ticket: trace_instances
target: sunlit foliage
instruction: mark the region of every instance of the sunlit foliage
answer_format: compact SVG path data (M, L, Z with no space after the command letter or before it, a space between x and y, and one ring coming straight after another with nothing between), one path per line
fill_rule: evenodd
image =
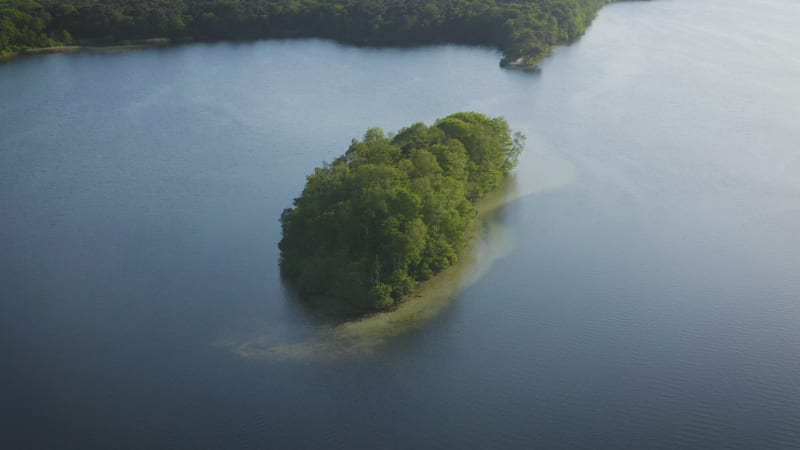
M387 136L379 127L368 130L362 140L354 140L345 154L309 175L303 194L282 215L283 238L280 244L282 273L304 292L338 298L364 309L383 309L391 307L402 296L411 292L417 284L456 262L460 251L469 240L475 218L474 201L498 185L515 165L525 138L520 133L512 134L505 120L464 111L439 120L431 127L418 123L403 129L395 136Z

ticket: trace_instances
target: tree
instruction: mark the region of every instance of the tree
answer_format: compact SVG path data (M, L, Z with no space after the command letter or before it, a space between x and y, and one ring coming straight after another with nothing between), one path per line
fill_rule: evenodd
M508 124L501 118L491 119L479 113L458 113L439 120L431 127L419 123L403 129L391 141L380 128L370 128L361 140L354 140L345 154L310 174L301 196L281 216L283 237L280 243L282 274L304 292L338 298L366 310L385 309L413 290L417 284L456 262L460 252L468 242L475 218L474 200L495 187L515 165L523 140L519 133L512 138Z

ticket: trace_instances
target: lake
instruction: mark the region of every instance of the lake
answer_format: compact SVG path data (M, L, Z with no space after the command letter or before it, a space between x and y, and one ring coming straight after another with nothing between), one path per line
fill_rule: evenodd
M607 5L582 40L559 50L534 74L499 69L499 52L480 47L438 46L409 49L356 48L318 40L196 44L138 51L25 57L0 65L0 378L0 447L34 449L249 448L787 448L800 446L800 36L800 4L793 0L675 0ZM343 324L300 303L281 283L278 271L279 215L300 192L312 168L339 155L371 125L390 130L465 109L502 117L529 139L514 180L487 221L470 261L439 285L443 293L408 320L369 320Z

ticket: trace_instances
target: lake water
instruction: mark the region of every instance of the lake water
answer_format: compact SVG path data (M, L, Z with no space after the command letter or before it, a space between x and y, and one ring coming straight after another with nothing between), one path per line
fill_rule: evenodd
M0 438L0 448L50 449L169 448L722 448L800 448L800 31L800 4L794 0L673 0L606 6L583 39L546 60L539 75L500 70L495 50L453 46L412 49L362 49L314 40L202 44L110 54L85 53L24 58L0 65ZM279 214L301 190L308 172L339 154L371 125L390 130L464 109L502 116L530 138L515 181L481 237L467 283L419 320L353 323L345 340L334 322L303 307L283 288L278 275Z

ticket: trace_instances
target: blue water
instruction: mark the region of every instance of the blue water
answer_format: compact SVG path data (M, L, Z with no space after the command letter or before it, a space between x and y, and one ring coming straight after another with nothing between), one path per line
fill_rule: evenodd
M538 75L501 70L492 49L446 46L411 49L362 49L314 40L202 44L110 54L83 53L22 58L0 66L0 419L0 447L32 449L183 448L800 448L800 145L800 55L800 4L790 0L674 0L615 4L604 8L584 38L546 61ZM295 342L329 324L284 291L277 268L280 213L303 188L305 174L341 153L371 125L391 130L463 109L501 115L530 138L517 174L517 198L494 215L508 247L476 283L466 286L439 315L357 357L319 361L248 359L231 352L229 343L262 335L277 342Z

